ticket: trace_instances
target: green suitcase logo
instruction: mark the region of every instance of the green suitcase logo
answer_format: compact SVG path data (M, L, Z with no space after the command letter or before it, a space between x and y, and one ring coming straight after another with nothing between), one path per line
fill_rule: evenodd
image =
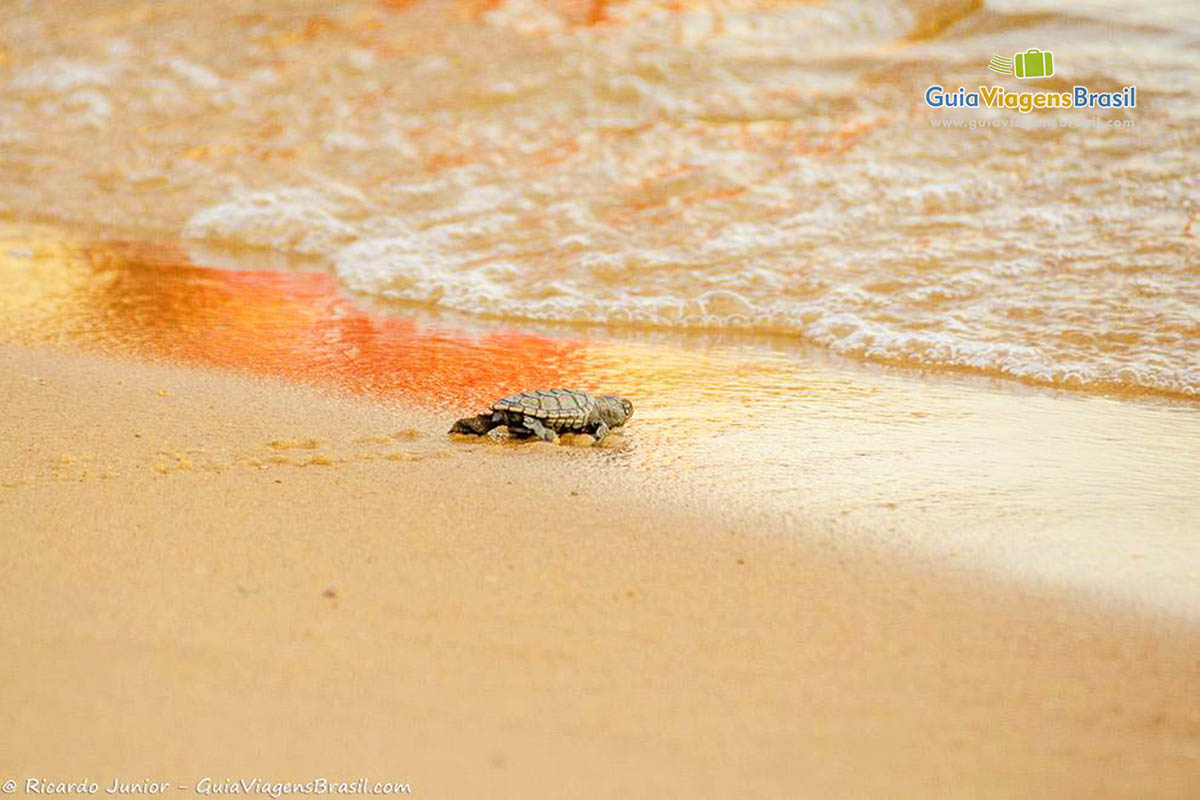
M1049 77L1054 74L1053 57L1051 51L1041 51L1037 49L1030 49L1026 52L1014 55L1015 76L1020 79Z

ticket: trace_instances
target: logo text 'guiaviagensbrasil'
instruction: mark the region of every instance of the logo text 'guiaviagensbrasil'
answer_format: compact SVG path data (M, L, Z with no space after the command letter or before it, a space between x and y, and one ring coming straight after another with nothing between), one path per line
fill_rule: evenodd
M998 86L980 86L975 92L959 86L956 90L946 90L940 85L932 85L925 90L925 103L932 108L983 108L1016 110L1021 113L1029 113L1035 110L1083 108L1136 108L1136 87L1131 85L1114 92L1094 92L1086 86L1076 85L1070 91L1036 92L1014 92ZM1055 74L1055 60L1051 51L1032 48L1009 57L993 55L988 63L988 69L995 73L1020 79L1049 78Z

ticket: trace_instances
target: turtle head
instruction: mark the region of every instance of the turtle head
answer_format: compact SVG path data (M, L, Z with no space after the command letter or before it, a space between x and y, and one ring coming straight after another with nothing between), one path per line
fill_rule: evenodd
M628 400L618 396L603 396L599 398L598 409L602 420L611 428L623 426L633 414L633 404Z

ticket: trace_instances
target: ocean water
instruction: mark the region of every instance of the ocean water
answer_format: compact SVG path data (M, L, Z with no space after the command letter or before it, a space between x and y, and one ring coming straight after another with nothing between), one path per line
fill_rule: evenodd
M886 2L478 0L474 2L92 2L85 5L23 1L0 6L0 217L65 225L102 236L181 241L194 262L227 265L226 252L268 251L302 259L364 302L536 323L767 334L850 359L937 371L966 372L1077 391L1195 398L1200 392L1200 75L1200 6L1192 2ZM1077 83L1108 92L1136 84L1137 108L1037 112L930 109L922 99L928 85L1069 91ZM988 72L988 58L1034 47L1054 51L1056 74L1039 82ZM965 127L934 127L934 120L961 120ZM1014 127L1051 119L1054 127Z

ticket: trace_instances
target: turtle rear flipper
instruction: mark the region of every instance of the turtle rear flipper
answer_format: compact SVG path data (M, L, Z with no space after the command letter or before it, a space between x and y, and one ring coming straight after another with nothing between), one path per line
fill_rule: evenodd
M535 435L547 442L554 443L558 442L558 437L556 433L545 426L540 419L528 415L524 417L523 426L531 431Z

